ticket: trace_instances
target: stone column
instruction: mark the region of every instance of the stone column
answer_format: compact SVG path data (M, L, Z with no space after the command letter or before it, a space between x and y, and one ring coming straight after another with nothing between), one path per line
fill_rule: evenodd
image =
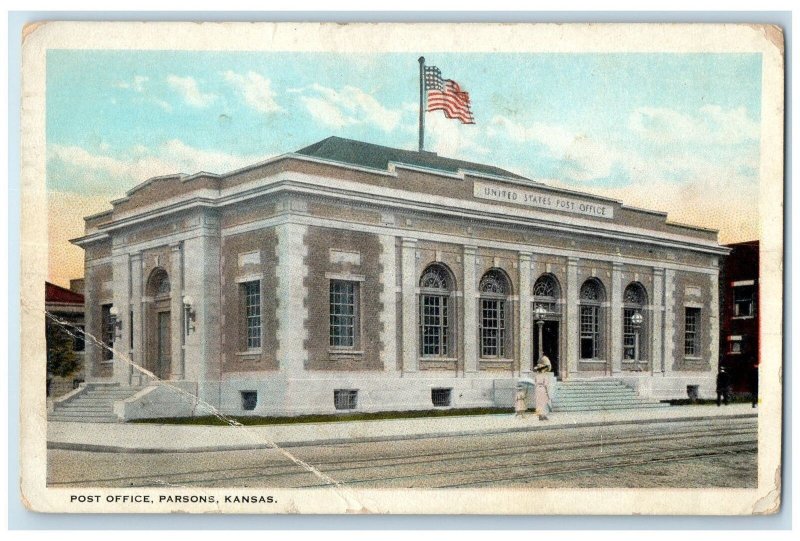
M170 307L171 345L171 357L170 380L184 380L183 346L185 333L184 322L183 289L183 252L181 243L170 244L170 260L171 266L169 274L171 298Z
M276 271L277 279L276 291L278 302L277 314L278 326L277 334L278 346L277 356L280 370L288 379L302 378L305 371L305 364L307 357L305 346L307 339L308 310L305 301L307 294L305 279L308 274L306 263L307 249L305 241L308 226L292 223L285 223L276 226L278 259ZM362 312L358 317L365 317Z
M622 369L623 345L623 323L622 319L623 307L622 263L616 262L612 262L611 289L611 295L610 306L607 316L610 320L610 348L606 349L610 356L610 366L612 375L620 373Z
M132 368L129 357L129 352L130 312L130 262L128 253L117 253L112 256L113 288L113 305L117 311L117 321L121 323L121 328L115 329L115 336L113 344L113 380L125 386L130 385Z
M520 373L532 371L533 364L538 361L532 350L532 295L531 272L531 253L527 252L519 252L519 324L520 364L519 369Z
M144 319L143 314L143 298L142 259L141 251L130 254L131 282L131 309L133 316L130 329L133 334L133 349L131 356L133 363L140 367L144 366L145 355L144 351L143 328ZM138 384L140 371L133 370L133 382Z
M651 334L652 338L651 343L651 365L652 373L654 374L663 372L663 327L664 316L663 309L664 268L653 268L653 290L651 296Z
M665 269L664 276L664 315L663 328L664 344L663 348L664 354L662 369L665 376L672 373L675 360L676 317L679 317L675 309L675 271L672 269Z
M463 335L464 369L465 374L478 372L479 368L477 346L478 342L477 329L477 301L478 295L475 271L477 246L463 246L463 303L464 309Z
M564 306L565 310L564 318L566 323L566 365L568 369L568 373L565 377L578 372L579 350L579 287L577 275L578 268L578 258L568 256L567 266L566 303Z
M380 315L380 319L382 326L380 336L382 350L381 354L384 372L397 373L397 343L396 282L396 243L394 235L379 235L382 250L380 260L382 271L381 277L382 291L380 296L382 307Z
M401 278L402 302L402 368L403 372L413 373L418 371L417 330L417 301L416 288L417 284L416 253L417 239L409 238L402 238L402 274Z

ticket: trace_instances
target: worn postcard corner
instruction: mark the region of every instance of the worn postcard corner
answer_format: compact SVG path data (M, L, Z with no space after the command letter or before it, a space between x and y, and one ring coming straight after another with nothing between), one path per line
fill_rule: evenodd
M776 513L781 503L782 317L783 189L784 37L773 25L611 24L366 24L53 22L28 24L23 32L21 217L22 259L21 497L27 509L52 513L543 514L751 515Z

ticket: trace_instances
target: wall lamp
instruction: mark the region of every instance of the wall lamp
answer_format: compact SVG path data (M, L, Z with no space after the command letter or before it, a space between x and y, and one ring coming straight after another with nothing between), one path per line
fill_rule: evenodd
M122 321L119 317L118 309L113 304L109 309L109 322L110 326L114 329L116 338L120 338L122 335Z
M196 329L194 324L196 317L196 312L194 308L194 302L191 296L185 295L183 298L184 311L185 317L185 330L187 336Z

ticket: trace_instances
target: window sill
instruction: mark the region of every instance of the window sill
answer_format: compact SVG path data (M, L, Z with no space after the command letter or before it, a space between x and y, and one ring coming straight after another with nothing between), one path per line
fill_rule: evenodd
M505 363L512 362L514 358L479 358L480 362L488 362L501 363Z
M237 352L235 356L259 356L263 353L261 349L255 349L253 350L249 350L241 352Z
M734 316L733 315L732 320L748 320L755 319L755 316L753 315L749 315L751 316Z
M701 357L692 357L686 356L685 358L684 356L684 361L699 362L701 362L705 360Z
M606 360L598 359L579 359L579 362L584 363L607 364L606 363L608 362Z
M365 351L361 350L357 350L337 349L330 348L328 351L329 355L344 356L363 356Z

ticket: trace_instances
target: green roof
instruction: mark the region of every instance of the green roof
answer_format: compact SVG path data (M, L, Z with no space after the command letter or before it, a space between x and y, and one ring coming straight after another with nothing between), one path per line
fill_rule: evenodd
M528 180L527 178L497 167L466 161L441 157L435 153L404 150L333 136L296 151L296 154L363 167L386 170L390 162L398 163L451 173L455 173L461 169L492 175Z

